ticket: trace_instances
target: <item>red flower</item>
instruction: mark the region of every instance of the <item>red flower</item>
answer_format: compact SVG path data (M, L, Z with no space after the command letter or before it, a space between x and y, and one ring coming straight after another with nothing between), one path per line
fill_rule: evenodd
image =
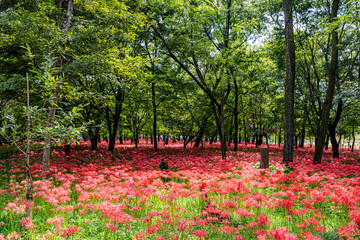
M196 237L201 238L202 238L208 235L210 233L206 233L205 230L198 230L200 231L196 231L194 234Z
M79 226L70 226L69 228L64 230L62 235L64 236L62 237L66 237L70 236L75 233L81 230L77 227Z

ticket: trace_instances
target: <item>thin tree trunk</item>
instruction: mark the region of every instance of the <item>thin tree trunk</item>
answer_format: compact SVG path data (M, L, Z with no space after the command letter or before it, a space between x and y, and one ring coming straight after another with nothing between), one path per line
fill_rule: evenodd
M299 147L302 148L304 147L305 139L305 133L306 133L305 129L306 131L305 126L305 119L304 117L302 128L301 137Z
M154 83L151 83L152 89L152 98L153 114L153 133L154 139L153 144L154 142L154 148L156 149L158 148L157 133L157 120L156 103L155 87Z
M232 136L232 129L233 121L232 123L233 119L231 118L230 126L229 130L229 134L228 147L230 147L233 134Z
M353 124L352 129L352 141L353 139L352 143L351 150L353 152L354 151L355 141L355 127Z
M226 159L226 142L225 138L224 121L224 107L225 103L224 102L224 98L225 94L223 90L222 95L221 102L219 110L219 123L220 127L219 131L221 144L221 149L222 159Z
M212 136L210 140L209 144L212 145L215 139L216 135L216 134Z
M238 88L236 79L234 77L234 81L235 95L234 112L234 146L234 151L237 151L238 145L239 126L238 121ZM240 140L241 142L241 139Z
M320 126L317 132L317 140L315 144L315 152L314 157L313 164L320 164L322 159L324 143L328 126L329 115L335 91L336 76L336 72L338 67L338 32L336 27L332 31L332 42L331 59L329 72L328 87L326 93L325 101L324 101L321 114L321 119ZM333 0L332 4L331 15L331 22L335 21L337 17L338 8L339 4L339 0Z
M248 139L247 133L247 129L246 124L245 117L243 117L243 123L244 133L245 145L247 146L248 140L247 137Z
M285 81L284 114L284 145L283 162L287 163L293 161L293 150L294 128L294 98L295 76L295 43L294 38L292 9L293 5L293 0L283 0L283 6L285 18L285 30L286 52L286 77Z
M89 133L90 137L91 145L92 150L95 150L97 147L99 135L99 128L95 128L95 131L91 130L89 131L90 135Z
M51 138L50 133L46 133L44 137L43 157L42 162L42 172L45 173L45 177L48 178L49 176L48 174L50 170L50 156L51 150L50 152L51 142ZM55 116L55 114L57 106L59 91L60 91L59 86L57 86L54 91L54 93L52 99L52 104L50 109L48 115L46 126L47 129L51 128L53 124Z
M26 209L27 217L31 219L32 217L32 205L33 201L32 188L33 181L30 170L30 150L31 146L30 133L31 124L30 115L30 102L29 91L30 93L29 87L29 83L28 74L26 74L27 86L27 139L26 158L26 200L27 204Z
M50 155L51 137L49 133L46 133L44 137L44 148L42 164L42 171L43 173L47 173L44 177L48 178L48 172L50 171ZM59 96L60 87L61 86L57 85L54 90L54 93L52 99L51 107L49 111L46 126L46 128L51 128L53 124ZM71 22L72 17L73 5L73 0L69 0L67 12L67 19L64 31L66 32L69 30Z
M325 145L325 150L328 150L329 140L330 137L328 133L326 136Z
M199 134L198 134L195 142L194 147L199 147L204 135L206 126L208 121L208 119L209 118L205 117L202 122L200 127Z
M70 143L66 143L64 147L64 151L66 156L70 156L71 147Z
M125 96L123 91L119 86L117 90L116 97L115 110L114 115L111 116L112 117L112 121L110 120L110 110L107 110L107 114L106 118L108 118L108 126L112 124L112 127L108 127L109 137L108 151L113 151L115 147L116 141L116 136L118 129L120 119L120 115L122 111L122 103L124 99Z
M122 144L123 144L123 140L122 131L119 131L119 143Z
M340 99L338 103L336 114L334 120L331 124L328 125L328 129L329 135L328 133L327 139L328 141L328 136L330 136L332 147L333 158L338 158L339 156L339 146L336 139L336 128L340 120L343 107L342 108L343 103L341 99Z
M279 130L278 140L278 144L279 148L281 145L281 141L282 141L281 137L282 135L282 131L280 130L282 130L281 126Z

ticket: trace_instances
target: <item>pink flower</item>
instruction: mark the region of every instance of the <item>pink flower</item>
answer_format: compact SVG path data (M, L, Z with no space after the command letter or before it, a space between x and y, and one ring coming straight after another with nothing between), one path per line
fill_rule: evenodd
M220 229L222 232L230 234L236 234L238 231L239 230L235 228L228 225L223 225Z
M34 227L33 223L31 219L27 217L25 217L21 219L20 222L21 226L22 226L26 229L32 229Z
M277 229L271 230L269 231L269 235L273 236L275 240L296 240L298 239L296 235L289 233L286 227L282 227Z
M155 224L157 225L151 225L147 228L147 232L150 234L154 233L159 231L160 227L159 223Z
M46 223L51 224L62 224L64 220L65 219L61 216L57 217L55 217L47 219L46 222Z
M245 240L245 238L241 235L237 235L234 240Z
M360 231L357 228L357 224L353 221L354 222L350 222L347 226L340 227L338 232L339 236L344 237L350 237L358 235L360 235Z
M106 223L105 228L111 231L116 232L118 227L119 226L112 224L114 223Z
M154 239L157 240L165 240L165 237L161 236L158 236Z
M69 226L69 228L64 230L62 235L64 236L62 237L66 237L70 236L75 233L81 230L77 227L79 226Z
M20 237L17 233L16 231L13 232L7 235L6 240L17 239Z
M146 233L145 232L141 232L137 234L136 233L135 239L137 240L141 240L146 238Z
M259 226L263 226L270 225L271 223L269 220L267 215L265 214L260 214L258 218L257 219L257 223Z
M358 211L351 211L349 214L350 218L352 218L360 228L360 212Z
M240 208L236 210L235 213L240 216L243 217L247 217L254 216L254 213L250 212L249 212L245 209Z
M202 238L208 235L210 233L206 233L205 230L199 230L195 232L194 235L199 238Z
M307 232L302 232L301 236L305 239L308 240L321 240L321 237L317 237L312 234L311 234Z

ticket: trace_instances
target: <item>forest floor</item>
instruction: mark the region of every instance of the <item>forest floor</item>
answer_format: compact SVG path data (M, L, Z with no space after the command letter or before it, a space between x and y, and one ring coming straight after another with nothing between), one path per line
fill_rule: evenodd
M90 150L90 143L81 142L75 151L73 146L70 156L65 156L61 148L57 148L52 152L51 177L47 180L41 179L41 151L34 151L31 156L34 202L32 219L25 218L25 191L24 156L14 155L6 160L0 160L0 239L165 239L278 239L355 239L360 237L360 150L351 151L346 149L341 150L341 157L336 159L331 158L331 149L325 151L322 164L312 165L314 150L309 147L295 150L294 162L285 167L282 163L282 149L276 145L270 145L270 169L259 169L260 149L251 144L240 144L238 152L228 151L228 159L222 160L220 156L219 144L204 144L202 148L183 148L181 142L164 146L162 141L158 150L154 149L142 139L139 148L135 149L130 142L116 145L114 154L106 151L107 143L101 142L97 151ZM168 164L169 170L161 171L158 166L163 158Z

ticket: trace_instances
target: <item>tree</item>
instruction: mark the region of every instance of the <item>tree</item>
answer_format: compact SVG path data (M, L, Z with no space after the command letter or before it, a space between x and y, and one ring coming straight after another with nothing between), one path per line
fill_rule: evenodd
M314 157L313 164L317 164L321 163L322 156L325 139L328 126L329 115L335 91L336 77L337 70L338 64L338 33L337 28L338 30L337 16L339 4L340 0L333 0L332 4L331 13L331 18L329 22L333 24L333 28L331 33L332 37L331 50L331 58L329 71L328 76L328 85L324 102L322 107L321 116L321 122L317 133L317 137L315 145L315 153Z
M151 23L151 29L159 39L165 52L200 88L207 96L210 100L211 106L216 122L218 133L220 137L222 157L226 159L226 147L224 119L225 103L231 91L231 86L229 66L236 63L231 63L231 57L236 51L246 40L256 25L257 21L243 3L238 1L227 0L213 3L201 1L183 2L174 1L163 6L160 2L150 2L153 6L152 11L146 15ZM184 19L179 22L180 18Z
M295 77L295 46L293 24L293 0L283 0L283 5L285 20L285 28L286 62L286 77L285 81L284 114L284 145L283 162L287 163L293 161L293 150L294 128L294 99Z

